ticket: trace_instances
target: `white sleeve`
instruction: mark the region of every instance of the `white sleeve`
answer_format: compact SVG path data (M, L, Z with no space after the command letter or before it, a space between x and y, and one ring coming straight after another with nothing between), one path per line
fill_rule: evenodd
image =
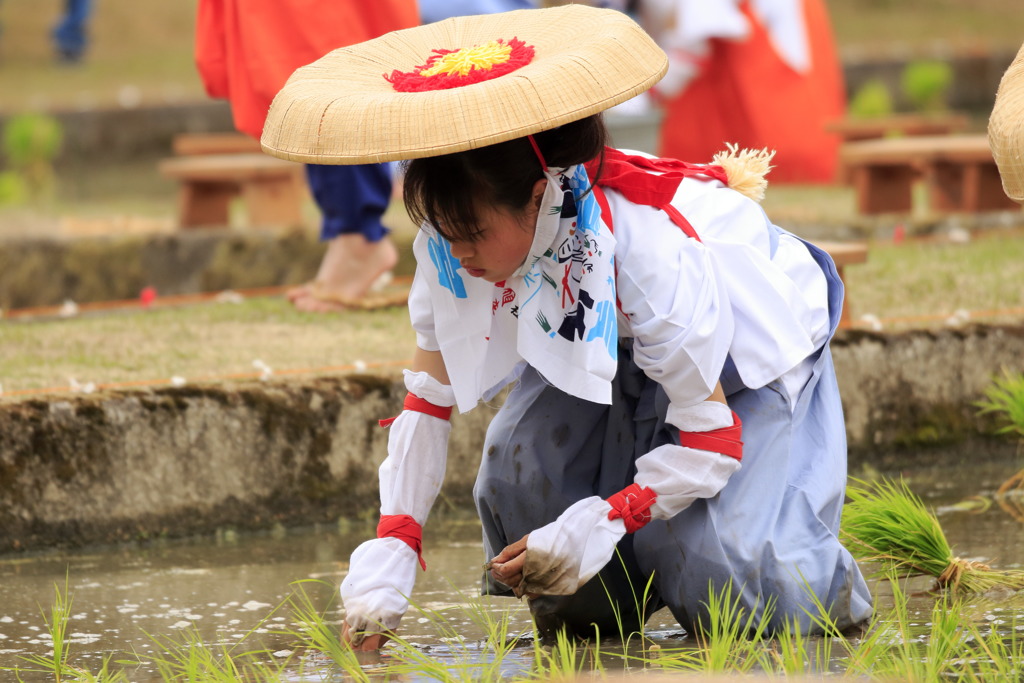
M403 410L390 427L387 457L379 469L381 515L410 515L422 526L443 483L450 425L448 420L414 411ZM414 588L418 564L416 551L398 537L373 538L359 545L351 556L349 570L339 589L346 611L346 621L355 633L353 643L358 644L365 634L396 629L408 607L408 599ZM456 402L451 387L442 384L425 372L405 371L405 385L410 392L436 405L447 407Z
M717 183L703 183L689 178L683 182L673 203L690 222L714 258L717 275L726 290L735 323L729 353L744 384L751 388L759 388L785 375L824 344L830 333L826 277L805 245L797 238L773 225L758 203Z
M438 351L440 347L435 334L435 324L429 289L429 285L426 280L423 269L417 266L412 283L408 300L408 306L411 323L416 335L416 343L419 348L429 351Z
M415 411L403 410L390 427L387 457L381 465L379 471L381 515L411 515L422 527L443 483L446 467L448 440L451 428L450 421ZM438 406L449 407L455 404L454 394L450 386L442 384L425 372L415 373L405 370L405 385L410 392Z
M802 386L801 378L793 375L806 372L805 360L829 339L828 280L804 244L796 237L772 225L759 204L715 182L686 179L673 202L698 233L699 240L688 237L663 212L631 204L616 193L607 192L615 218L619 262L618 291L624 312L629 314L627 328L634 338L634 359L647 375L663 385L673 405L689 406L707 397L719 378L726 356L730 356L744 385L756 389L782 377L794 390Z
M634 360L646 375L663 386L673 404L685 406L700 402L709 396L719 380L733 337L733 318L728 295L721 281L713 255L700 241L687 236L662 211L628 202L617 193L609 191L607 195L615 221L618 297L627 320L623 332L633 338Z

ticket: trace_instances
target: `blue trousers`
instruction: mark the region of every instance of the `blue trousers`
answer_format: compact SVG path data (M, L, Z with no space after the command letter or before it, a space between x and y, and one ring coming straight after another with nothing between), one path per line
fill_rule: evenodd
M817 614L816 602L824 606L838 628L846 628L871 617L871 595L856 562L837 537L846 484L846 430L830 351L827 345L815 353L813 373L795 403L780 380L758 389L745 388L728 362L721 379L730 406L743 421L743 464L716 497L698 500L670 520L656 520L619 542L617 557L573 596L540 596L530 602L539 629L564 626L586 638L597 624L602 635L616 635L619 622L632 632L656 610L666 605L680 624L689 631L708 625L708 593L728 587L743 609L774 632L796 623L805 635L819 630L807 613ZM552 520L573 503L592 494L606 498L634 481L636 459L660 445L678 442L678 430L665 422L668 400L663 388L644 374L632 360L631 345L621 345L611 405L594 404L571 396L548 384L534 369L528 367L489 427L474 493L483 528L487 557ZM812 249L830 280L830 304L834 331L842 304L842 286L826 253ZM485 576L485 592L507 594L507 589ZM653 585L646 604L640 599L650 579Z
M66 0L64 4L64 14L54 28L52 33L58 52L64 57L76 59L84 53L87 43L86 26L91 10L92 0Z
M308 164L306 168L307 179L312 194L323 216L320 238L324 242L344 234L360 233L370 242L378 242L389 232L382 224L381 219L390 201L393 183L389 164L343 165L320 165Z

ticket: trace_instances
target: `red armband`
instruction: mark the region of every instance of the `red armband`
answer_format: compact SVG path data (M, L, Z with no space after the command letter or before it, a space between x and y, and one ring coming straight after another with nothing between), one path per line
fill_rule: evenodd
M407 410L427 414L445 420L449 420L452 412L452 407L444 407L433 404L411 393L408 393L403 403L403 410ZM389 427L397 418L397 416L380 420L378 424L382 427Z
M736 413L732 411L733 421L733 426L705 432L690 432L680 431L680 446L718 453L741 461L743 452L742 429L742 422Z
M381 515L377 530L377 538L391 537L396 538L406 543L416 552L421 567L426 571L426 566L422 554L422 527L414 518L408 515Z
M614 508L608 513L608 520L622 518L625 524L627 533L634 533L648 523L652 518L649 509L657 499L657 495L651 488L642 488L635 482L605 500Z

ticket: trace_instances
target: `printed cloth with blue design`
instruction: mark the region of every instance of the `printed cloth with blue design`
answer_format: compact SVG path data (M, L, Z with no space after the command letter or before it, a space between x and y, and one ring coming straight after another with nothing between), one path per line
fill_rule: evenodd
M601 211L592 192L586 171L582 165L561 169L546 169L548 182L539 211L533 243L525 261L510 279L496 284L466 275L452 254L450 244L429 225L422 226L413 247L419 265L410 300L411 312L433 311L432 328L439 349L433 348L433 342L418 334L420 348L442 351L460 412L465 412L492 396L517 376L522 360L537 369L548 381L567 393L597 403L611 402L610 384L617 367L617 328L614 265L615 237L601 219Z

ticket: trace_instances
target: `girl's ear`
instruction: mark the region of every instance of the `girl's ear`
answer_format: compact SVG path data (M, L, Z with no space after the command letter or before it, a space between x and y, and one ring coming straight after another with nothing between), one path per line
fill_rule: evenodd
M535 209L539 209L548 183L548 178L545 176L538 180L533 187L532 196L532 204Z

